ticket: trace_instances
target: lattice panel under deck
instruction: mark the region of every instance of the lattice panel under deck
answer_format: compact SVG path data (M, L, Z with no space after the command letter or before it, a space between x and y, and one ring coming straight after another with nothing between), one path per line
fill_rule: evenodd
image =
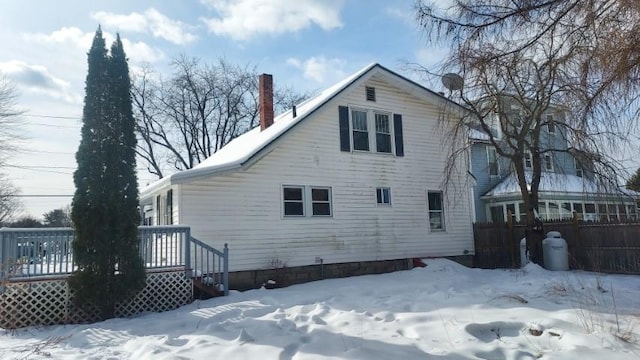
M47 281L39 281L16 283L7 283L5 286L5 292L0 295L0 327L8 329L13 329L33 325L48 325L64 323L67 317L66 308L68 294L66 280L49 280Z
M186 304L192 302L193 292L191 279L185 278L184 272L161 272L157 273L147 273L147 285L137 296L128 303L120 304L116 305L116 317L127 317L147 311L154 312L161 312L175 309Z
M66 279L12 282L5 283L4 292L0 294L0 328L13 329L28 326L94 322L99 319L99 313L95 311L87 311L74 307L72 299L73 295L68 286ZM116 317L128 317L145 311L156 312L171 310L192 302L192 283L190 279L185 278L183 271L175 272L156 272L147 274L147 283L144 289L133 299L116 307Z

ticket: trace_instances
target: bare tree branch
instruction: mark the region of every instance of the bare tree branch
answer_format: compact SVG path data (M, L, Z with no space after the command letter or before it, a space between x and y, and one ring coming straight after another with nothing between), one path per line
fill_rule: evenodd
M172 61L173 72L168 80L164 80L147 67L133 82L132 93L135 115L137 120L138 146L137 153L145 162L150 173L162 178L170 169L181 170L193 168L235 138L256 126L258 122L257 76L254 68L234 65L221 58L215 64L207 64L195 58L189 58L183 55ZM298 94L289 89L276 89L274 96L274 103L276 110L288 107L305 99L310 94Z

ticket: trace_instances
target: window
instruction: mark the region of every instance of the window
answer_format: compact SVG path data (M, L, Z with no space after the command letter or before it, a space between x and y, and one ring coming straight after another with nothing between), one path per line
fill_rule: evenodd
M156 197L156 225L160 225L162 224L161 201L161 197L162 196L158 195Z
M312 210L313 216L331 216L331 197L329 188L311 188Z
M494 205L489 207L490 211L491 222L494 223L504 223L504 209L502 205Z
M442 192L434 192L428 191L428 205L430 228L432 230L444 230L444 214L442 196Z
M391 205L390 196L390 188L384 187L380 187L376 189L376 200L378 205Z
M497 152L495 148L489 147L487 149L488 167L489 175L492 176L497 176L499 173L499 167L497 159Z
M547 128L549 133L555 133L555 124L554 119L552 114L547 114L546 116Z
M354 150L369 151L369 138L367 124L367 111L357 110L353 109L351 112L352 116L353 142L353 146Z
M618 219L621 221L627 221L628 217L627 218L626 207L624 204L618 204Z
M173 224L173 190L171 189L167 191L167 195L165 207L166 208L165 215L165 224L169 225Z
M307 216L320 217L324 216L328 217L332 216L331 191L331 187L299 186L288 186L283 186L283 217L303 217Z
M637 220L637 215L636 206L632 204L633 205L626 205L627 211L628 216L629 220Z
M365 88L366 96L366 100L375 102L376 100L376 96L375 87L371 87L367 86Z
M561 218L560 214L559 207L558 203L550 202L548 204L548 210L549 210L548 214L548 218L551 219L559 219Z
M384 153L391 153L391 135L389 115L385 114L375 113L376 142L376 151Z
M567 202L563 202L565 203L562 203L560 211L561 211L560 217L563 218L571 218L573 214L572 213L572 208L571 203Z
M511 219L514 223L515 222L517 218L516 211L516 207L515 209L516 204L514 203L510 203L506 204L507 215L509 215L510 213Z
M573 209L573 210L576 214L577 218L581 220L584 219L583 204L581 203L572 203ZM594 212L595 210L595 204L594 206Z
M512 105L511 108L510 120L513 127L517 128L521 128L524 118L524 114L523 109L516 105Z
M579 217L582 218L586 221L597 221L598 219L597 213L596 210L596 204L592 203L585 203L584 206L584 217ZM582 215L582 211L580 211L580 215ZM581 208L582 210L582 204L580 204Z
M304 216L304 187L283 187L284 212L284 216Z
M402 125L402 115L368 109L358 109L339 106L340 150L345 152L350 151L358 152L369 151L381 154L394 154L399 157L404 156L404 151Z
M546 171L550 171L551 173L554 169L553 164L553 159L552 154L548 153L547 153L545 154L544 155L544 167Z
M525 150L524 157L524 165L525 169L532 169L532 156L530 152L526 151Z
M539 218L544 220L549 218L547 214L548 214L546 204L546 202L540 202L539 201L537 210Z
M581 177L583 177L583 171L582 167L578 161L576 160L574 160L575 166L576 176Z
M600 216L600 220L605 222L608 220L607 213L607 209L606 204L598 204L598 215Z

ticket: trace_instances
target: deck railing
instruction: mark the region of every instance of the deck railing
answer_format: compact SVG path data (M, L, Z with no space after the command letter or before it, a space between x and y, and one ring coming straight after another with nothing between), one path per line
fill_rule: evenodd
M202 283L209 286L214 286L218 291L223 292L225 296L228 295L228 245L224 243L224 248L222 252L195 238L191 237L191 245L189 248L191 265L194 272L193 276L201 278Z
M56 276L67 276L77 269L73 256L72 244L74 233L72 228L37 228L33 229L1 228L0 233L0 283L7 280ZM187 276L202 277L203 282L210 282L228 295L228 249L226 245L224 251L219 251L208 245L191 237L189 226L179 225L168 225L166 226L139 226L138 235L140 243L139 252L147 269L162 269L183 267Z

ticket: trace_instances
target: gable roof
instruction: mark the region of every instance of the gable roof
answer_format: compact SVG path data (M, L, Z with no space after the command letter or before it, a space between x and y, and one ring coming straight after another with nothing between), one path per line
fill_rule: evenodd
M451 104L453 108L463 110L459 105L440 94L435 92L376 63L371 63L353 74L326 89L316 96L296 105L297 116L293 117L292 110L288 110L274 119L274 123L262 131L259 126L234 139L208 158L193 168L174 173L151 184L141 191L142 197L167 185L175 183L181 183L193 178L224 172L237 170L296 125L304 120L328 102L356 83L368 80L375 75L381 75L392 84L402 89L411 95L432 101L444 101Z

